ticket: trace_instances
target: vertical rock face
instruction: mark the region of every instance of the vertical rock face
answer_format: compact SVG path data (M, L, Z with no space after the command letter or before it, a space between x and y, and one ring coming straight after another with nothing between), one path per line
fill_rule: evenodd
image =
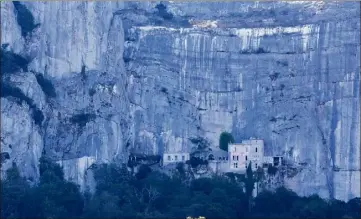
M106 3L94 2L85 3L81 2L59 3L1 2L2 16L2 53L9 54L4 62L10 65L18 64L20 60L24 59L25 67L16 69L6 68L6 74L2 75L2 80L7 83L20 74L35 79L34 75L42 75L49 81L51 85L39 87L39 81L24 78L24 89L20 83L10 83L9 96L2 96L2 124L1 128L2 136L2 152L8 150L10 157L3 166L10 166L12 161L17 162L25 174L37 178L37 161L42 152L63 165L66 177L80 184L84 182L84 173L76 175L92 164L94 159L100 162L112 162L125 156L125 146L130 135L128 131L128 123L129 102L125 90L126 81L122 55L123 51L123 32L122 22L116 11L122 8L122 3L110 2ZM26 103L38 107L44 105L40 110L45 117L36 128ZM19 88L23 91L23 109L12 103L12 99L18 100L19 93L14 92ZM20 158L26 160L22 153L28 151L27 147L34 148L34 156L27 152L27 161L18 162ZM34 163L32 171L26 162ZM45 91L49 86L53 88L51 93ZM36 90L29 95L28 89ZM43 101L38 100L39 96L43 97ZM13 149L6 149L11 145ZM24 17L26 21L19 19Z
M17 104L14 98L2 96L1 112L2 152L8 152L10 158L2 162L4 166L16 161L25 175L37 178L36 161L43 152L63 165L66 177L84 186L86 177L84 172L94 162L121 162L130 150L152 154L190 150L194 145L194 139L205 139L213 147L217 147L219 134L223 131L231 131L237 141L251 137L264 139L266 156L281 155L294 163L302 163L304 167L298 174L284 180L287 186L302 195L317 193L324 197L333 197L345 200L360 195L360 19L360 3L279 2L259 3L227 2L221 3L166 3L71 2L15 3L1 2L3 52L19 55L28 61L26 66L2 78L12 87L20 89L24 95L32 100ZM48 95L38 79L40 73L52 82L56 95ZM39 109L45 117L39 124L33 118L31 109ZM18 18L20 13L34 16L32 22L24 24ZM22 154L24 149L32 151L32 155L25 158Z
M240 3L219 4L201 3L199 4L179 4L169 5L169 10L177 14L194 18L190 22L191 27L175 26L173 21L165 20L157 26L152 25L155 15L137 26L126 25L130 27L126 32L125 53L126 66L131 75L131 79L133 99L143 108L142 113L146 121L141 122L152 126L144 128L153 131L153 126L157 124L183 140L181 145L189 145L186 139L195 135L206 137L213 146L217 145L219 134L224 130L233 132L237 141L254 136L266 140L265 152L267 156L278 155L286 156L293 162L307 164L306 168L293 178L285 178L286 185L303 195L318 193L323 196L344 199L359 195L360 163L359 151L360 141L359 134L360 130L359 107L360 38L359 6L354 4L331 5L297 4L292 5L281 3L256 5ZM296 20L280 19L282 15L286 17L295 15ZM239 13L243 21L231 13ZM179 142L174 141L166 145L173 146ZM264 24L264 19L270 23ZM156 102L157 109L153 110ZM143 90L150 90L150 94Z

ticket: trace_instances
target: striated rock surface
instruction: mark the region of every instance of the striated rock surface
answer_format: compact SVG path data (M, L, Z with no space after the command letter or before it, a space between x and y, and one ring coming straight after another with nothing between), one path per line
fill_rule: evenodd
M230 131L237 141L251 137L264 139L266 156L284 155L290 163L303 165L297 173L284 179L285 185L301 195L317 193L323 196L347 200L360 194L360 3L288 2L222 2L162 2L1 2L1 40L4 52L19 55L27 61L17 69L10 71L2 78L13 87L18 87L29 100L20 105L10 96L2 96L1 152L10 154L1 171L14 160L26 176L37 177L36 162L42 152L64 166L65 176L85 187L89 180L85 171L94 162L124 162L130 151L157 154L167 151L189 151L195 146L194 139L204 139L213 147L217 147L219 134L223 131ZM54 92L49 92L39 78L39 73L51 82ZM39 122L33 119L34 112L42 112L44 118ZM25 23L18 19L19 14L34 17ZM25 158L24 151L31 151Z

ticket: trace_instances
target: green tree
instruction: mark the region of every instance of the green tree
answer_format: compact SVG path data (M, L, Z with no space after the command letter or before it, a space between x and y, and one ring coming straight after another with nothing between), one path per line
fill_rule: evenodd
M138 172L136 174L137 179L143 179L147 177L149 173L153 172L152 171L151 168L147 165L141 164L139 167Z
M17 167L14 162L13 166L6 171L6 179L1 181L1 218L19 218L21 215L23 200L30 188L24 178L21 177Z
M246 190L246 194L248 197L252 197L253 190L254 188L255 180L253 175L252 166L252 162L249 162L249 164L246 170L245 186Z
M361 210L360 212L361 206L361 199L359 198L354 198L350 200L347 203L348 209L347 207L348 211L348 215L352 217L353 218L361 218Z
M219 139L219 145L220 149L225 150L223 151L228 151L228 144L230 143L234 143L234 139L232 135L230 133L226 132L222 132Z
M345 215L346 217L348 212L347 209L347 203L344 202L339 200L333 199L331 200L329 200L328 206L328 210L327 214L328 214L327 218L343 218ZM361 209L358 210L361 211Z
M125 166L121 167L113 164L105 165L95 165L93 169L97 186L94 195L87 192L81 195L79 187L72 183L64 180L64 174L61 167L43 156L40 160L40 183L32 187L28 186L27 182L20 175L15 165L7 171L7 178L1 181L1 218L120 218L179 218L204 216L208 218L324 218L360 218L360 198L351 199L348 203L336 200L325 201L316 195L308 197L300 197L295 193L282 187L278 188L275 192L263 191L256 198L252 197L255 182L261 178L261 172L253 172L251 163L249 164L245 175L242 180L244 184L244 189L238 181L225 176L218 176L211 178L200 178L189 182L178 174L171 176L155 171L149 172L144 169L146 173L139 177L134 176L128 172Z
M191 182L191 187L190 185L191 191L199 192L203 192L207 195L209 195L212 191L213 187L212 182L212 180L208 178L203 178L196 179Z
M253 196L253 192L255 181L253 174L252 167L252 162L250 162L247 168L246 172L245 185L246 195L248 198L248 208L249 212L251 211L252 201Z
M110 194L106 191L102 191L95 194L91 199L89 203L85 208L85 215L83 215L87 218L116 218L120 217L122 212L118 205L119 199L117 196Z
M254 201L255 203L253 210L254 215L255 214L258 214L259 216L263 216L265 215L274 213L274 208L276 207L274 201L274 194L271 192L266 190L257 195L257 196Z
M297 217L304 218L327 218L327 214L328 206L326 202L317 195L313 195L304 199L306 199L306 201L302 207L301 207L299 212L297 215Z
M80 194L79 186L71 182L66 181L63 176L64 174L61 167L57 164L53 162L48 158L42 157L40 160L40 182L38 186L33 188L34 190L32 193L37 195L35 197L30 194L26 197L29 199L25 205L26 209L36 215L31 215L37 218L49 217L54 218L61 218L68 217L75 218L80 217L83 213L84 202L81 192ZM39 203L41 207L35 206L40 209L35 212L30 209L34 206L34 202Z

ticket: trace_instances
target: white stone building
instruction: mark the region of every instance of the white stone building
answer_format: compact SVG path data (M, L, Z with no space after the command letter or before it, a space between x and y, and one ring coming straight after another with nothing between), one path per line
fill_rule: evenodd
M190 159L190 154L185 152L181 152L177 153L164 153L163 156L163 165L166 165L172 163L185 162Z
M209 151L208 160L208 166L216 173L229 172L229 161L228 152L226 151L221 150L217 149L219 150L214 150L210 152Z
M247 167L251 161L252 169L255 170L259 167L262 167L264 154L264 142L263 140L255 139L251 139L249 140L245 140L238 144L230 144L228 148L229 150L229 160L230 170L235 171L246 171Z
M284 160L283 157L284 156L266 156L263 158L263 162L264 166L275 166L275 167L283 165Z

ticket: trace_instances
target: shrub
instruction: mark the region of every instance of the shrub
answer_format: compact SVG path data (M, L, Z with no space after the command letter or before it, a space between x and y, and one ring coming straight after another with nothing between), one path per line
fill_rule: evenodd
M43 120L44 120L44 116L41 110L35 107L34 107L32 111L32 117L34 121L35 124L39 126L41 125Z
M81 72L80 73L83 81L87 79L86 71L86 67L84 64L81 69Z
M56 97L56 94L55 89L51 81L52 80L50 80L46 78L41 74L35 74L37 81L41 88L44 93L49 97Z
M13 73L18 71L21 69L26 72L27 70L28 72L28 68L27 68L29 61L23 57L17 54L10 51L6 51L3 49L1 49L1 72L3 76L6 73Z
M35 25L34 22L34 18L31 12L22 4L18 1L13 1L14 9L16 13L17 17L17 22L21 29L22 36L25 37L35 29L40 24Z
M92 120L93 120L97 117L96 116L95 114L83 113L82 113L80 114L74 115L70 118L70 122L74 124L76 124L80 126L82 128L89 122Z
M269 53L269 52L260 47L261 48L259 48L256 50L255 51L256 54L265 53Z
M280 74L281 73L276 72L273 74L269 75L270 79L273 81L275 81L277 79Z
M200 150L202 150L208 147L209 147L209 142L205 139L201 137L197 137L193 138L194 137L188 139L192 142L190 143L192 143L196 145L197 145L197 149Z
M181 175L185 175L185 172L184 163L177 163L177 164L176 168Z
M137 179L143 179L147 177L149 173L153 172L152 171L150 167L146 165L142 165L144 164L140 165L138 171L136 175Z
M166 9L168 8L163 4L161 3L159 4L157 4L156 7L158 10L158 14L166 20L171 20L173 18L173 14L168 12Z
M166 94L168 94L168 89L164 87L162 87L161 89L161 93L162 92Z
M195 168L200 165L207 165L208 163L208 161L207 160L203 160L197 157L191 157L190 160L186 161L186 165L187 164L191 165L192 168Z
M93 96L96 92L97 91L93 88L90 88L88 91L89 96Z
M277 171L277 168L271 165L269 165L267 171L267 173L271 175L275 175Z

